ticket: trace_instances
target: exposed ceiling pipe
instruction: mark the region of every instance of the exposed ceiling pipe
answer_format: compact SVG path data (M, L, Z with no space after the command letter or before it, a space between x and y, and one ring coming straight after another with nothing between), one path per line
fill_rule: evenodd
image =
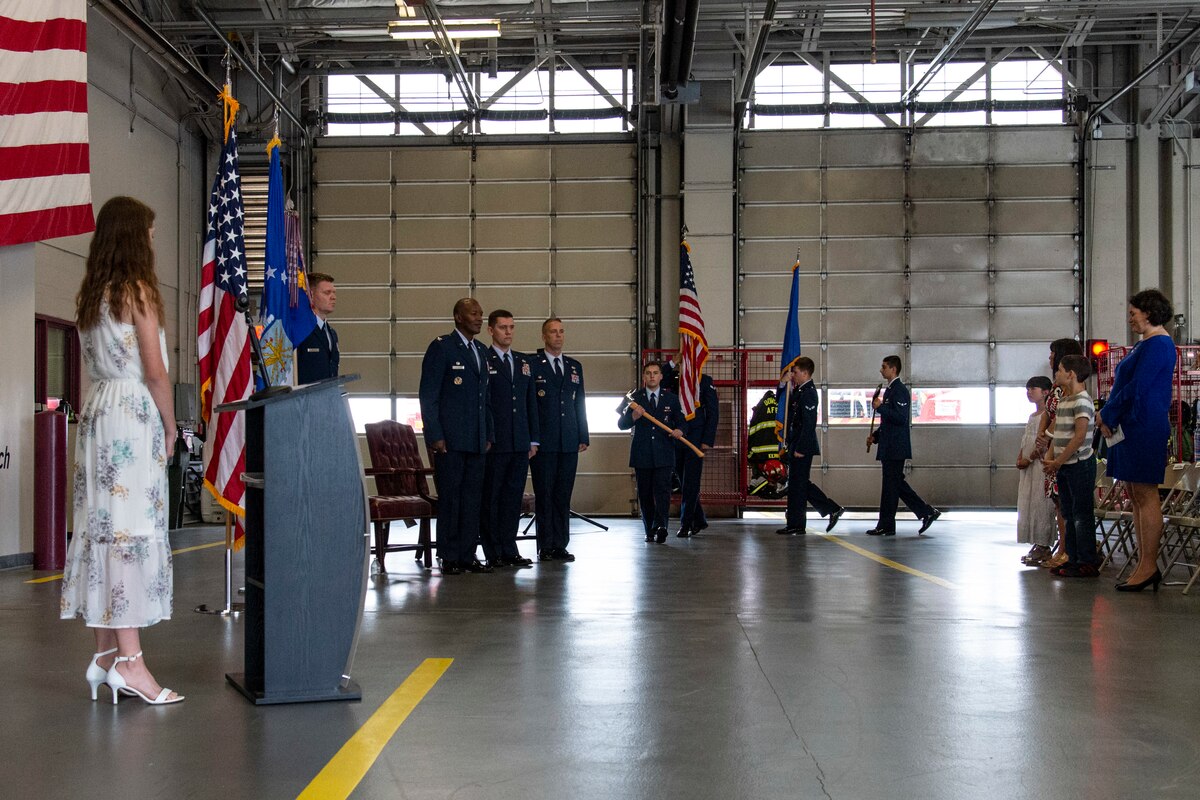
M751 54L745 65L738 94L739 103L743 105L748 102L753 89L754 81L764 54L768 38L775 16L777 4L777 0L768 0L757 33Z
M242 54L235 48L228 46L229 39L199 4L194 2L193 9L196 14L221 40L231 55L254 80L283 113L296 125L302 138L307 139L307 133L304 125L301 121L288 107L263 79L256 68L248 62Z
M671 100L677 96L680 84L686 84L690 73L699 16L699 0L669 0L664 7L665 22L663 36L663 48L666 52L661 78L664 96Z
M1118 90L1111 96L1090 111L1086 120L1083 131L1085 139L1090 133L1094 120L1120 98L1158 70L1161 65L1171 58L1200 33L1200 25L1197 25L1179 41L1156 58L1125 86Z
M137 45L152 59L161 66L178 74L182 83L198 97L210 102L221 90L199 67L190 61L169 41L160 34L139 14L121 0L91 0L91 5L112 22L123 34Z
M943 66L949 62L963 45L972 33L980 26L987 15L999 0L983 0L962 26L957 29L933 60L922 78L913 84L903 98L905 102L914 100L920 93L933 79Z

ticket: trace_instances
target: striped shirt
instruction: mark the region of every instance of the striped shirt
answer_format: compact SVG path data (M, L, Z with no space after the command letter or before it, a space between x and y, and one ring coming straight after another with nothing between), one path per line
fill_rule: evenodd
M1064 463L1071 464L1089 459L1093 453L1092 442L1094 431L1095 411L1093 401L1085 390L1075 395L1065 396L1059 401L1055 418L1052 447L1056 457L1068 444L1075 434L1075 421L1079 418L1087 418L1087 431L1083 441L1078 448Z

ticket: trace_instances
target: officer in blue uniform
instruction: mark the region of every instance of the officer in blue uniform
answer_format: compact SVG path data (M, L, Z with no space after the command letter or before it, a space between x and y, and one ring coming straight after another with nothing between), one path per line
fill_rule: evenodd
M489 572L493 570L478 561L475 554L480 525L486 452L494 439L492 415L488 403L488 382L487 351L475 338L482 328L483 314L479 303L472 298L458 300L454 308L455 330L434 340L427 349L422 364L419 392L425 439L432 455L438 492L437 547L443 575L453 575L462 571Z
M682 439L685 433L678 427L683 418L677 397L661 387L662 373L659 363L651 361L644 366L642 375L643 387L633 394L633 402L623 408L617 426L622 430L633 429L629 465L634 468L640 509L645 532L645 542L665 543L667 535L667 523L670 501L670 478L675 465L674 439ZM645 414L649 414L674 430L671 435L651 423Z
M680 441L676 445L676 473L679 479L681 497L680 528L676 535L681 538L695 535L708 526L706 516L700 503L700 488L704 460ZM699 402L691 419L684 418L680 426L685 438L707 454L714 447L719 419L719 399L712 378L703 374L700 381Z
M831 531L843 514L845 509L826 496L820 488L811 484L810 476L813 459L820 451L816 430L819 402L819 396L812 379L815 366L811 358L803 356L797 358L789 373L790 388L785 437L786 456L789 460L786 526L775 532L783 535L806 534L807 507L810 503L822 516L828 516L829 520L826 531Z
M879 427L867 437L868 447L873 443L878 445L876 459L881 462L882 472L881 495L878 521L876 527L867 531L867 535L895 535L895 516L900 499L922 521L918 534L924 533L939 516L941 512L924 501L907 482L904 475L904 462L912 457L910 430L911 422L911 395L907 386L898 377L902 367L901 359L894 354L883 358L880 371L886 385L884 392L872 400L880 420Z
M566 549L569 539L570 503L580 454L589 447L589 440L582 364L562 354L566 330L560 318L552 317L542 324L543 348L538 350L533 369L538 411L539 443L538 452L531 460L530 465L536 499L538 560L574 561L576 557Z
M340 357L337 332L328 322L328 317L334 310L336 303L336 291L333 277L323 273L313 272L307 275L307 290L311 306L317 319L317 325L307 338L296 346L297 383L302 385L338 376Z
M511 349L516 323L511 311L496 309L488 315L488 330L493 343L487 352L489 403L494 424L494 442L486 457L484 479L481 539L488 566L530 566L533 561L520 555L516 542L523 496L530 458L537 453L539 437L537 399L533 375L533 358Z

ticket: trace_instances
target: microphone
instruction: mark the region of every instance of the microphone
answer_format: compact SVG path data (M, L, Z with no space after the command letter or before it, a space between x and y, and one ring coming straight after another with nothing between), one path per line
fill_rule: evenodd
M878 398L881 392L883 387L882 381L877 387L873 395L872 401Z
M250 307L250 303L247 292L235 296L235 309L240 313L248 312Z

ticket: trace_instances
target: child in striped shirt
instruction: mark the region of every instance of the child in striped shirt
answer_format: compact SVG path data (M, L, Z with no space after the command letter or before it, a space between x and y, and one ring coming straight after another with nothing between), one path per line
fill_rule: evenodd
M1091 367L1087 358L1078 354L1062 357L1055 375L1056 384L1062 388L1063 396L1058 405L1052 442L1042 464L1046 475L1057 475L1061 511L1066 523L1065 542L1068 559L1067 563L1051 570L1052 574L1062 577L1097 577L1099 560L1097 556L1094 511L1094 492L1096 472L1096 460L1091 444L1093 436L1095 413L1094 405L1086 390L1085 382L1091 374Z

